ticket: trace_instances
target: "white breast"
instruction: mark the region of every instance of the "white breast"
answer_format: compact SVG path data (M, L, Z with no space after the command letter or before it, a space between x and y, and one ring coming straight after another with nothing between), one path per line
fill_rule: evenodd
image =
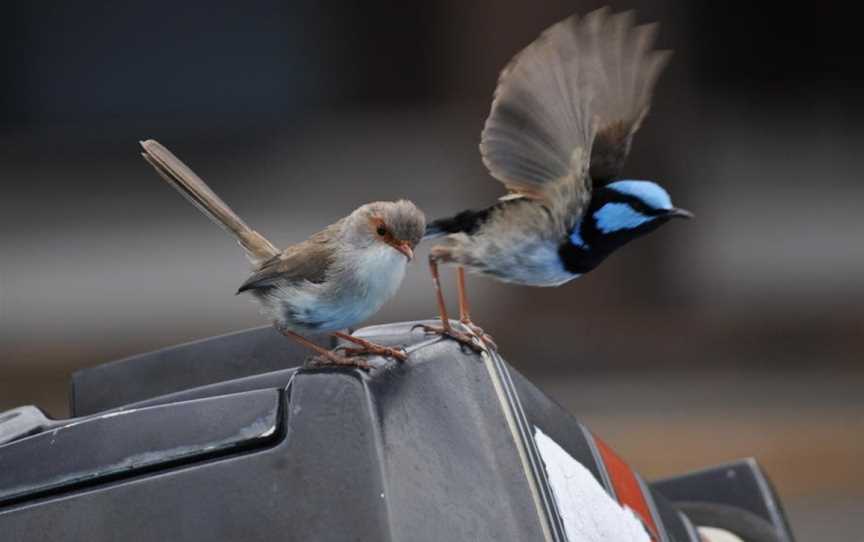
M333 331L356 326L373 315L396 293L404 278L407 260L405 256L389 246L381 244L373 247L339 254L340 261L334 264L334 271L323 284L306 283L279 288L262 300L266 313L285 327L298 332L311 331Z
M557 286L571 280L577 276L569 272L564 268L559 256L557 244L547 243L528 244L520 251L514 251L515 264L509 268L512 282L529 285L542 286Z
M393 296L401 285L406 271L407 258L401 253L389 246L379 243L373 247L359 251L354 256L356 263L354 271L358 287L362 292L359 298L373 304L377 302L373 312Z
M579 276L564 269L558 253L558 244L519 232L515 235L510 232L506 234L467 236L461 234L452 237L459 247L456 252L457 260L464 259L473 270L492 275L502 281L533 286L557 286ZM460 252L465 255L460 259Z
M470 235L459 233L447 237L446 242L447 261L462 264L472 271L490 275L502 281L533 286L557 286L579 276L565 270L558 251L566 229L545 207L526 200L520 200L498 210L483 225L480 230Z

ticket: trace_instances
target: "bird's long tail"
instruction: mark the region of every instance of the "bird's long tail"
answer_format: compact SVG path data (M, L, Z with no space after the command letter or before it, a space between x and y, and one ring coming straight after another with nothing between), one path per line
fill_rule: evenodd
M278 249L264 237L252 229L187 166L171 152L155 140L141 141L143 158L154 167L159 175L215 223L236 237L240 245L245 251L249 259L255 266L280 254Z

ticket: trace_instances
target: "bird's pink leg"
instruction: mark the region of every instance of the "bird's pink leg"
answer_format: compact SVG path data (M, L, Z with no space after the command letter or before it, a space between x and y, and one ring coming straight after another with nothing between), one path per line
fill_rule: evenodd
M480 327L473 323L470 316L470 308L467 293L465 271L460 265L457 269L457 286L460 316L460 322L466 326L492 348L497 349L497 346L493 338Z
M442 323L442 328L447 331L451 330L448 313L447 314L446 303L443 294L443 290L440 284L440 276L437 262L434 257L430 255L429 259L430 273L432 277L439 311L439 315Z
M434 255L430 254L429 259L430 272L432 276L440 317L442 325L440 327L421 324L417 326L423 329L428 333L446 336L478 352L482 351L482 348L476 344L470 335L453 329L450 323L442 290L440 283L440 278L437 261Z
M363 360L343 357L330 350L328 350L298 334L285 329L278 329L280 333L296 341L306 347L314 351L327 361L324 365L352 366L364 369L369 369L372 367Z
M457 287L460 317L460 321L464 323L470 323L470 310L467 294L465 272L463 267L459 266L457 269Z
M407 361L407 354L401 349L399 349L377 344L370 341L340 332L333 332L332 335L349 342L359 345L361 348L345 348L345 351L354 354L371 354L394 358L402 362Z

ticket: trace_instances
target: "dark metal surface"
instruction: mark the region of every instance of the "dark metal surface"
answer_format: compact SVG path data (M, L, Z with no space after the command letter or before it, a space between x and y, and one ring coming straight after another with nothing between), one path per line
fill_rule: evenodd
M570 454L575 459L589 470L610 495L615 496L613 485L596 448L590 431L518 372L509 368L515 388L518 392L528 421L533 426L538 428L548 435ZM659 531L660 540L672 542L695 542L699 540L685 519L662 497L645 488L646 498Z
M754 459L745 459L739 461L671 478L660 480L652 483L652 487L673 502L706 502L736 507L752 513L770 523L777 531L779 539L783 542L794 542L794 538L778 498L769 480L762 469Z
M707 502L678 502L676 506L694 522L701 527L716 529L734 534L741 540L747 542L784 542L784 536L768 521L752 513L737 507Z
M81 420L4 445L0 449L0 503L31 498L66 489L71 490L106 479L132 476L140 472L228 453L237 449L264 445L276 437L280 400L279 390L263 390L253 392L122 411Z
M686 541L699 542L700 538L695 529L686 516L682 514L661 494L648 488L655 512L658 518L658 522L665 533L666 539L675 542L682 542Z
M8 442L40 432L63 423L49 418L41 409L33 405L26 405L3 412L0 412L0 446Z
M262 541L287 540L344 541L566 541L559 505L534 439L539 428L569 455L614 499L616 495L590 432L498 357L464 351L453 341L430 338L405 323L362 329L358 334L385 344L407 344L410 357L406 364L374 358L371 372L342 368L262 370L283 365L291 343L268 335L269 329L241 332L78 373L74 387L78 413L105 408L116 409L74 425L25 438L0 448L0 506L0 540L22 541ZM645 486L651 520L658 525L659 542L695 542L692 526L674 506ZM247 368L235 362L247 351L258 357ZM307 353L295 351L293 363L301 363ZM134 367L141 360L153 373Z
M464 352L454 341L442 340L412 348L409 365L392 365L391 369L370 380L370 391L380 421L382 458L389 489L393 540L505 540L544 541L539 515L533 502L527 477L483 359L473 352ZM373 332L388 341L407 343L425 339L421 331L409 333L413 323L371 328L363 333Z
M71 413L75 416L83 416L182 390L217 383L246 376L299 366L310 355L308 350L282 336L270 325L197 341L80 370L72 375ZM329 337L311 337L317 343L331 345Z
M267 540L381 540L543 540L525 477L480 357L462 353L456 343L429 341L420 331L411 334L409 323L390 336L419 344L413 349L409 366L388 362L369 374L356 370L326 369L268 373L245 378L247 387L288 379L287 406L278 441L269 446L199 463L181 465L143 476L111 480L82 489L0 508L0 530L15 540L37 541L78 540L207 540ZM121 439L137 431L129 426L118 427L111 440ZM174 400L200 391L174 391Z

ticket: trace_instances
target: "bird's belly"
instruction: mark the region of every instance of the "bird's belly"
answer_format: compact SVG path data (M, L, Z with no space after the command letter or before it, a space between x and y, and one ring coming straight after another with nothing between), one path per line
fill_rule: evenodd
M534 286L557 286L580 276L566 270L559 257L557 245L550 243L537 243L494 250L490 250L479 260L482 264L474 268L479 272L489 275L506 282Z
M355 326L374 315L386 301L390 299L398 289L404 277L406 260L404 256L389 247L383 247L387 250L375 251L351 261L351 265L322 284L307 283L279 289L261 300L266 312L283 327L300 332L328 332Z

